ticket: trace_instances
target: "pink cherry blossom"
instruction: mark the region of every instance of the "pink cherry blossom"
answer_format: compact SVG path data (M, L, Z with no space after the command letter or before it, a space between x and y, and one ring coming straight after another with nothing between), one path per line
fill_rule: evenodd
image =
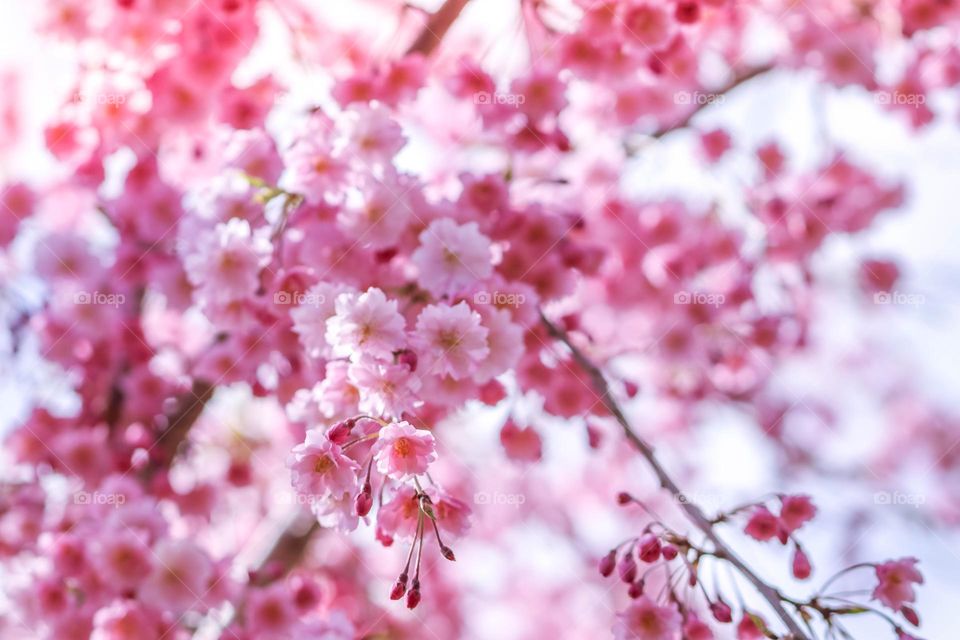
M380 106L358 108L354 110L349 137L351 145L348 149L366 162L383 162L388 161L399 152L406 142L400 126L390 116L388 111Z
M97 565L105 578L119 587L126 589L136 588L149 574L153 564L152 552L145 540L129 529L122 529L115 531L109 532L101 539L95 560Z
M405 364L397 364L366 358L350 365L348 375L351 382L359 391L360 400L357 407L362 412L385 417L400 417L404 412L412 410L419 403L417 394L421 385L420 378Z
M322 500L311 502L310 508L320 525L332 528L342 532L349 532L355 530L360 522L357 514L355 504L356 496L348 491L340 494L333 494Z
M416 428L406 422L399 422L384 426L381 430L372 450L378 471L389 476L400 478L409 475L425 474L430 464L437 459L434 436L428 431Z
M330 495L339 495L345 492L351 492L356 488L359 465L352 459L344 455L340 447L329 440L325 434L317 430L311 430L307 432L305 441L293 448L288 462L291 472L293 486L300 493L307 496L324 497Z
M208 580L212 573L212 563L208 555L191 541L167 539L158 543L153 549L154 565L152 572L147 576L141 588L141 593L146 600L158 607L182 613L189 610L206 608L204 598L208 590Z
M134 600L118 600L105 607L98 610L93 619L94 627L89 640L150 640L163 633L163 626L158 615L152 610Z
M542 440L536 430L531 425L521 429L513 420L507 420L500 432L500 440L506 454L512 460L528 462L534 462L540 460L542 453Z
M282 183L292 191L300 193L313 203L321 203L328 199L338 200L345 185L348 168L346 162L324 139L324 131L327 127L327 123L315 122L308 127L309 135L298 139L297 143L285 153L284 160L288 168Z
M779 518L780 522L789 534L793 532L815 517L817 510L809 496L801 495L793 495L781 497L781 506Z
M255 292L259 284L258 275L269 256L271 246L264 236L251 230L250 224L246 220L232 219L202 234L186 251L184 261L187 274L191 281L200 291L202 295L212 300L225 301L241 299L251 295Z
M435 296L452 295L489 276L492 272L492 257L490 241L479 230L475 222L459 225L449 218L442 218L431 223L419 236L420 246L412 255L412 260L418 269L418 282Z
M356 360L363 354L383 358L390 358L393 352L402 347L405 339L404 332L404 319L397 310L397 301L388 299L380 289L372 288L361 294L343 293L337 296L335 305L336 313L327 320L326 340L332 347L335 354Z
M251 633L266 637L281 637L292 627L296 620L296 612L285 584L278 583L266 588L251 591L245 607L246 622L245 626Z
M915 595L913 584L923 584L924 578L916 567L918 560L914 558L902 558L898 560L887 561L876 566L877 585L873 592L873 598L878 600L884 605L894 610L898 610L905 604L915 601Z
M317 356L329 353L328 344L326 339L327 321L336 314L336 299L341 293L353 293L352 287L337 283L320 282L311 287L302 294L292 294L285 292L278 292L275 296L280 303L297 305L290 310L290 315L294 323L294 327L305 349L312 355Z
M471 309L465 302L460 302L453 306L445 305L431 305L423 309L417 319L414 339L422 351L422 355L428 362L426 369L430 374L447 375L457 380L473 376L478 370L480 365L490 352L487 342L488 330L482 326L479 314Z
M659 606L647 596L642 596L636 600L622 613L618 614L617 621L614 627L614 637L618 640L676 640L680 637L681 625L681 617L678 611L671 606Z
M522 355L523 347L523 331L519 325L515 324L509 311L501 309L494 309L485 306L481 308L481 316L483 320L483 325L487 330L486 342L488 349L486 357L480 362L474 375L475 379L479 382L485 382L496 376L514 368Z
M777 536L782 529L783 526L779 519L764 506L754 508L744 530L747 534L759 541L766 541Z

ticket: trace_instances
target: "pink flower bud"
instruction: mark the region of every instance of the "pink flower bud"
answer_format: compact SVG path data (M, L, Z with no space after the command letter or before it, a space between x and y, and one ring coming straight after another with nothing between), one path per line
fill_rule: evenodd
M354 425L354 421L349 420L336 423L336 424L327 431L327 436L332 443L339 445L344 444L349 439L351 431Z
M637 578L637 565L631 554L626 554L621 561L618 567L618 572L622 581L626 583L631 583Z
M588 424L586 428L587 433L588 445L591 449L598 449L602 441L602 433L600 429L593 425Z
M357 515L360 517L364 517L371 511L373 504L373 499L371 494L365 491L360 492L355 499L355 504Z
M617 503L620 505L627 505L633 500L630 494L625 492L620 492L617 496Z
M672 560L678 556L678 551L676 547L670 544L664 544L662 547L661 552L665 560Z
M658 537L651 533L647 533L640 537L639 548L639 557L641 561L649 563L655 562L660 558L661 550L661 545Z
M442 554L444 558L450 561L456 561L454 552L450 548L445 545L441 545L440 549Z
M421 595L419 585L419 581L415 579L410 590L407 594L407 607L412 610L417 607L421 600Z
M718 600L710 605L710 609L713 616L716 620L722 623L730 623L732 620L732 610L727 604L720 600Z
M600 560L598 567L600 574L604 577L609 577L613 572L616 566L616 555L614 550L612 550Z
M645 581L641 579L631 584L628 590L628 596L632 599L638 598L643 594L645 586Z
M412 372L416 371L418 363L418 357L416 353L409 349L402 349L395 354L395 357L398 364L406 365L409 369Z
M913 626L920 627L920 620L918 615L915 610L908 606L903 605L900 610L905 619L907 619Z
M389 547L393 545L394 540L393 536L382 529L378 527L375 533L376 539L385 547Z
M795 578L802 580L808 579L812 572L812 568L808 558L801 548L797 545L792 564L792 572Z
M391 600L398 600L403 597L406 592L407 584L407 576L404 572L398 579L391 590L390 597Z

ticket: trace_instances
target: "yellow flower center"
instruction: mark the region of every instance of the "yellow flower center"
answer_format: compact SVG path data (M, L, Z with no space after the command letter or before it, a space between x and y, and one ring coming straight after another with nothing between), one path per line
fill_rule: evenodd
M324 474L331 470L334 465L332 461L329 456L325 456L321 458L318 458L314 466L314 471L319 474Z
M401 457L407 457L411 453L412 449L410 441L406 438L403 437L396 440L393 445L394 450L397 455Z

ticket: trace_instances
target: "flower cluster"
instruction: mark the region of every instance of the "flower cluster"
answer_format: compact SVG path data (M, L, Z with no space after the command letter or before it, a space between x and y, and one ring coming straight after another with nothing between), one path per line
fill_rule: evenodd
M700 546L657 519L647 526L639 537L627 539L600 559L598 569L603 578L616 575L628 586L627 592L633 603L618 617L614 632L617 638L639 638L653 640L674 640L679 637L709 640L715 636L703 619L708 616L721 625L734 623L735 611L724 598L714 580L714 596L709 593L703 579L707 564L740 563L712 539L713 548ZM881 611L849 599L847 593L827 591L841 576L863 567L874 567L878 583L871 596L904 617L910 625L920 626L919 616L908 604L916 599L912 584L924 582L913 557L876 564L853 565L830 578L807 600L792 599L775 589L773 596L785 606L793 608L808 622L818 615L829 627L837 624L839 618L869 611L888 622L900 639L910 637L900 624ZM776 538L784 544L791 540L795 548L792 570L795 578L805 580L811 576L812 566L793 534L816 516L817 509L807 495L783 495L779 497L780 513L776 516L762 503L749 504L717 515L709 522L720 525L749 512L745 532L760 542ZM775 637L762 616L743 605L742 600L736 632L738 638ZM620 492L617 503L626 506L636 504L648 508L630 494ZM660 595L652 599L649 581L657 583ZM666 580L658 579L657 570L665 566Z
M592 0L513 2L528 60L498 61L507 34L484 16L488 3L444 0L430 13L401 0L312 3L301 0L48 0L35 6L37 52L56 42L55 73L0 69L0 163L11 174L0 179L0 395L20 402L4 416L0 470L0 637L98 640L481 637L472 608L479 598L519 614L507 624L517 637L697 639L735 632L739 638L805 636L869 610L905 640L920 619L913 606L922 576L913 558L850 566L805 600L764 582L714 531L734 522L739 537L791 547L793 578L810 580L814 566L798 537L814 522L829 527L809 496L791 492L799 471L823 472L824 426L843 419L837 401L795 394L780 383L800 361L835 355L819 338L834 318L817 304L839 280L820 267L831 246L862 236L904 203L910 184L877 171L874 161L833 143L811 160L789 135L722 122L701 128L701 115L771 70L868 103L917 129L947 121L939 100L960 85L960 4L928 0L885 3ZM625 494L619 502L646 508L615 511L601 499L645 462L674 499L681 494L645 438L663 438L663 449L699 436L706 415L734 414L768 440L783 493L708 518L697 505L683 502L684 525L661 519L644 501ZM943 479L932 518L956 526L960 419L902 379L878 382L870 372L885 423L878 467L890 483L919 459ZM630 602L581 615L584 601L604 593L595 576L572 571L538 582L528 536L549 536L550 565L589 565L595 551L581 534L593 521L628 528L631 536L602 558L600 571L623 581ZM861 298L894 293L909 271L886 256L857 256L848 278ZM691 152L683 169L708 195L661 190L646 154L658 148ZM863 567L875 572L874 607L827 588ZM453 540L460 556L512 558L474 582L455 574ZM883 351L868 343L845 354L837 372L858 373ZM745 598L718 585L716 567L729 567L752 592ZM721 188L695 177L700 170L731 184Z

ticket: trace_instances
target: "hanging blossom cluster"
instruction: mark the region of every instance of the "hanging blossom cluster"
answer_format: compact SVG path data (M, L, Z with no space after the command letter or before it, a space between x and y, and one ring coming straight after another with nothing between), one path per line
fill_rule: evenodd
M3 368L30 378L28 409L3 436L4 472L0 476L0 557L3 579L0 637L109 640L483 637L473 614L478 598L512 608L511 638L696 639L719 637L801 639L846 634L846 621L869 613L900 640L917 638L916 586L924 581L915 558L852 563L805 596L793 596L819 565L799 536L827 519L795 482L805 472L831 479L819 459L829 428L810 438L808 425L836 423L829 399L793 397L776 379L789 365L822 352L815 331L831 317L817 303L830 283L816 263L830 244L852 243L905 202L909 187L832 144L811 164L777 136L753 143L723 128L699 129L697 117L765 74L806 74L824 91L854 91L915 131L947 119L933 104L960 84L957 5L929 0L875 3L598 0L518 0L514 7L528 60L520 66L499 64L478 45L521 36L490 33L484 2L446 0L432 13L395 0L348 3L338 11L301 0L46 0L38 10L35 42L66 41L72 65L60 106L38 132L29 130L29 106L14 72L0 104L0 157L5 161L40 141L53 169L36 176L20 165L0 190ZM681 490L650 444L697 437L717 407L737 413L770 443L785 487L763 499L709 513ZM960 456L949 455L959 419L899 378L878 393L892 422L882 430L878 482L894 481L910 457L931 462L944 479L938 520L955 525ZM719 172L736 160L735 200L643 196L631 187L633 162L683 128L696 131L690 169ZM485 551L511 557L507 544L538 527L567 542L569 581L538 586L519 565L497 587L466 582ZM884 256L865 256L854 266L857 302L895 294L902 270ZM554 421L579 430L590 462L551 481L530 479L557 454ZM774 586L735 551L758 543L788 547L794 585ZM614 504L587 526L611 524L628 538L608 552L585 539L578 518ZM492 421L494 457L473 445ZM584 616L587 596L610 605ZM644 486L640 469L652 470L659 487ZM611 591L603 578L616 574L626 588Z
M730 560L724 554L700 547L687 536L677 532L662 522L653 520L639 537L628 539L613 549L599 561L599 572L604 578L616 574L627 586L627 595L634 602L619 616L614 631L615 638L672 638L678 635L694 640L707 640L715 636L711 628L700 616L708 614L714 623L734 626L737 639L754 639L780 637L769 628L764 616L741 605L738 619L734 625L734 610L719 591L711 595L703 582L701 567L711 560L720 561ZM890 623L899 639L911 638L904 627L908 625L919 626L919 616L910 605L916 598L913 585L924 582L915 558L903 558L878 564L866 563L849 567L828 579L808 600L796 600L779 593L777 597L790 606L807 622L819 618L830 627L843 617L871 611ZM793 577L803 582L812 576L811 564L795 533L815 517L817 510L808 495L782 495L777 497L779 514L775 515L764 503L747 505L716 515L709 524L716 525L747 519L742 532L757 541L764 542L774 539L794 549L791 567ZM840 576L861 568L872 568L875 572L875 586L871 598L901 617L899 623L890 613L850 600L848 593L829 589ZM647 580L659 571L666 575L667 604L659 604L647 595ZM701 591L707 611L691 611L676 591L680 583ZM644 504L626 492L618 496L619 505Z

